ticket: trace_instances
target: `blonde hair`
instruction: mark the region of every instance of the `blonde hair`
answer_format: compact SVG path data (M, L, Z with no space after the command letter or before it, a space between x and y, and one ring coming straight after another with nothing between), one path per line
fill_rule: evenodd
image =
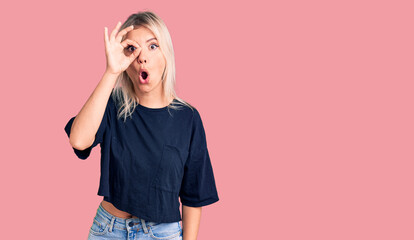
M170 97L174 97L177 101L177 106L173 101L168 107L168 112L171 109L180 109L180 105L188 106L192 111L194 107L176 95L175 88L176 79L175 81L175 60L173 46L170 34L164 22L158 15L151 11L140 11L140 12L130 15L126 21L120 27L119 31L133 24L135 29L141 26L148 28L154 34L157 39L159 44L159 48L163 54L166 60L166 65L161 78L164 91L165 102L169 101ZM118 109L118 118L123 116L125 121L128 116L131 116L135 108L138 104L132 81L125 70L118 77L113 90L112 95L115 101L121 109ZM124 35L121 41L125 40L126 35Z

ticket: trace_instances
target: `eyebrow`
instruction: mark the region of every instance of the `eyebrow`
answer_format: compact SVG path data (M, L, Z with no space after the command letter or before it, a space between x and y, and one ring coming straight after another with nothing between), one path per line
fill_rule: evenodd
M145 42L148 42L152 40L158 40L156 38L152 38L150 39L149 39Z

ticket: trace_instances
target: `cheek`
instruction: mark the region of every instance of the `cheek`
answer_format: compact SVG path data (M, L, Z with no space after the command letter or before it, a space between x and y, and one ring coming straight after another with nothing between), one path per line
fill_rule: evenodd
M125 70L127 74L130 78L132 77L131 72L129 68L128 68Z
M126 70L128 74L132 74L133 75L137 74L137 68L132 64L130 64Z
M157 67L160 73L162 73L165 67L166 63L163 55L162 54L158 54L157 57Z
M132 69L130 68L132 67L128 67L126 70L127 75L132 79L136 78L137 77L137 73Z

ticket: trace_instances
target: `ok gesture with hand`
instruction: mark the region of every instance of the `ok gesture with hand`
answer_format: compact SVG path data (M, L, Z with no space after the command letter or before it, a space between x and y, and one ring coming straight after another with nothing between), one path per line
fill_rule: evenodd
M106 70L109 73L117 75L121 73L136 59L140 52L141 48L138 43L134 41L129 39L125 39L125 40L121 42L123 36L130 31L134 29L134 26L132 25L124 29L118 33L119 29L121 25L121 22L118 23L114 30L112 31L110 36L108 38L108 29L105 27L104 37L106 58L107 61ZM124 49L131 45L136 48L133 52L129 51L128 57L125 53Z

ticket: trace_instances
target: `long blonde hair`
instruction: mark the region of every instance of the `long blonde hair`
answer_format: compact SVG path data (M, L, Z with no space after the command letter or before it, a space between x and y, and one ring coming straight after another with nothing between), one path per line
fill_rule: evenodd
M177 101L177 105L173 101L168 107L168 112L171 109L180 109L181 105L188 106L192 111L194 107L176 95L175 88L176 79L175 81L175 60L173 46L170 34L164 22L158 15L151 11L140 11L140 12L130 15L126 21L120 27L119 31L134 24L134 28L141 26L145 27L152 31L152 32L158 40L161 52L163 53L166 60L166 65L162 77L162 81L164 92L165 102L169 101L170 97L174 97ZM128 116L131 116L135 108L138 104L132 81L125 70L118 77L111 95L121 108L118 108L118 118L123 116L125 121ZM126 35L124 35L122 41L124 41Z

